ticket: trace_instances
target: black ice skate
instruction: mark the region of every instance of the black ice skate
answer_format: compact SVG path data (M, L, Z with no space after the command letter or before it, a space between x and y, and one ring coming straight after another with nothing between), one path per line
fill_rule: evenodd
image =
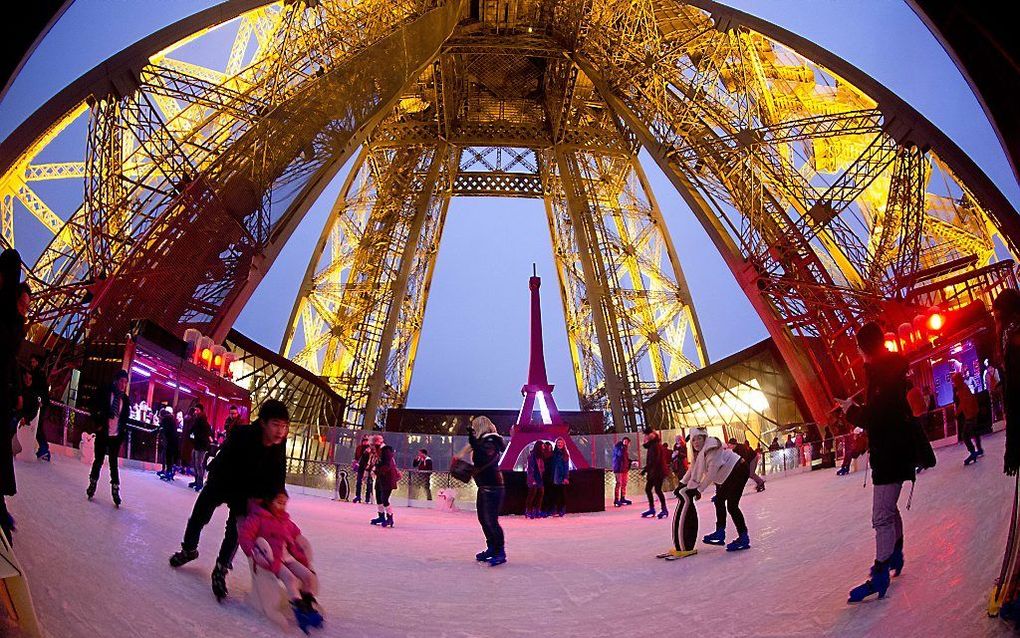
M227 596L228 592L225 580L228 568L218 561L211 575L211 582L212 590L218 602L222 602Z
M91 478L89 485L86 491L87 499L92 501L95 494L97 487L97 480Z
M119 485L114 483L115 484L111 484L111 494L115 507L119 508L122 501L120 495L119 489Z
M169 564L175 568L179 567L198 558L199 554L198 550L189 550L181 548L181 550L173 554L169 559Z

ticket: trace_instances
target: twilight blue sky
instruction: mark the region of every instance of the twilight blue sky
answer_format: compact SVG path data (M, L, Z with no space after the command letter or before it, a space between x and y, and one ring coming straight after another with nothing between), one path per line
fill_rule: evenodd
M576 408L577 401L544 212L540 200L454 199L440 250L409 399L410 407L517 407L527 365L527 280L532 262L536 262L543 279L546 355L550 381L558 386L556 397L561 408ZM728 4L772 22L818 43L885 84L948 134L985 171L1014 204L1020 204L1020 192L994 134L970 89L940 46L903 0L729 0ZM7 135L40 104L91 67L154 30L215 3L207 0L77 0L38 48L0 106L0 138ZM765 337L764 328L730 277L699 224L657 168L646 158L644 165L678 251L699 312L710 357L717 360ZM341 171L302 223L238 321L236 328L276 350L302 275L345 171Z

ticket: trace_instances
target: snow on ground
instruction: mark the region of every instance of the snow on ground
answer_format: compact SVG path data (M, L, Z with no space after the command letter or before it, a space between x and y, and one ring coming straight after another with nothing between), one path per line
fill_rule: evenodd
M862 473L838 479L830 469L772 481L764 494L747 493L742 503L751 530L752 550L733 554L703 545L695 557L669 563L653 557L670 546L669 521L640 519L641 501L620 510L536 521L504 517L510 563L495 569L475 562L472 555L484 546L474 514L397 508L395 529L369 527L375 508L298 495L291 500L291 514L314 545L327 623L319 636L595 636L625 633L631 636L671 636L708 631L719 636L1009 636L1003 622L985 617L987 596L999 569L1006 531L1012 481L1001 473L1002 434L986 439L987 456L975 466L964 468L962 445L940 450L938 467L921 475L910 512L905 511L906 567L884 600L847 607L846 591L863 580L873 555L869 489L862 489ZM242 557L228 579L231 596L222 606L211 595L209 578L226 513L219 512L202 537L201 558L176 572L166 564L167 556L176 550L195 496L180 480L173 487L142 471L122 470L124 507L116 511L109 500L106 468L95 503L84 499L88 468L72 458L56 458L52 464L17 463L19 494L9 500L18 525L14 546L27 571L41 622L52 637L86 636L281 636L245 602L249 575ZM712 524L712 506L706 497L698 506L704 534Z

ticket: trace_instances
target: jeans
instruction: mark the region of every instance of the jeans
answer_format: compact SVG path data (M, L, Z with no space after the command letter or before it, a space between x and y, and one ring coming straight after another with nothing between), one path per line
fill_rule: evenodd
M977 433L977 427L975 419L960 418L958 421L958 429L967 449L971 453L978 451L983 451L982 445L980 437Z
M90 474L90 480L94 482L98 482L100 475L100 471L105 457L109 456L110 474L110 482L114 485L119 485L119 478L118 455L123 439L123 435L111 437L101 432L95 439L95 457Z
M207 451L194 449L192 451L192 466L194 469L195 484L197 488L201 488L204 484L206 468L205 462Z
M733 520L738 535L747 535L747 529L744 517L739 507L739 502L745 485L749 477L749 468L745 461L739 461L731 471L730 475L723 483L718 485L715 498L716 520L716 529L725 529L727 511Z
M902 483L892 483L873 486L873 507L872 522L876 537L876 560L884 562L890 558L898 541L903 539L903 525L897 503L902 489Z
M39 456L49 453L49 445L47 440L46 440L43 426L45 413L48 408L44 405L40 405L38 414L36 420L36 440L38 445L37 454Z
M483 486L478 488L476 503L477 516L486 540L487 549L494 553L502 553L505 549L505 540L503 530L500 525L498 519L504 496L504 486Z
M615 472L614 502L626 499L626 493L629 476L629 472L625 470L621 472Z
M356 474L356 479L355 498L360 500L362 497L362 489L365 470L358 466ZM366 493L366 497L368 496Z
M658 496L661 506L662 512L667 510L666 500L662 488L664 477L659 476L655 478L649 477L646 480L645 492L649 503L649 509L654 511L655 505L653 495L653 490Z
M213 513L220 505L227 504L229 508L225 529L225 533L218 556L218 562L226 566L230 566L238 545L238 520L247 513L246 499L230 493L214 483L209 483L203 488L195 502L191 516L188 520L181 548L189 551L197 549L203 527L210 522Z

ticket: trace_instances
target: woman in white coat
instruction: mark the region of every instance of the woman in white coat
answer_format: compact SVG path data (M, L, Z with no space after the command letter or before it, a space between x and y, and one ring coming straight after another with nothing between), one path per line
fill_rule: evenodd
M728 511L737 529L738 539L726 545L727 551L736 551L750 548L747 528L744 517L739 508L739 502L745 485L749 477L749 468L742 458L724 445L718 438L709 436L704 428L693 428L690 433L692 446L695 451L696 457L682 481L687 489L696 489L700 494L713 484L717 485L715 501L716 515L716 531L704 537L703 542L714 545L725 545L726 515Z

